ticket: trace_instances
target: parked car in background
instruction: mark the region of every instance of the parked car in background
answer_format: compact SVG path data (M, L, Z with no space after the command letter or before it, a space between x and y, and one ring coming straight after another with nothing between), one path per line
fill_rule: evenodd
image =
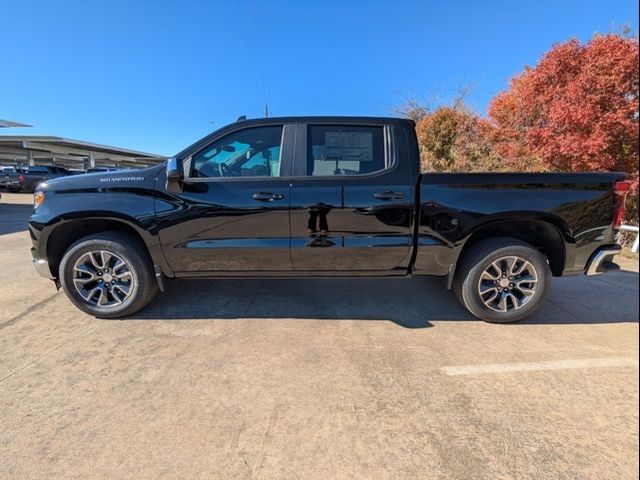
M17 188L19 183L18 174L24 173L24 169L14 166L4 166L0 168L0 186L8 189Z
M56 179L41 184L35 197L35 210L29 222L34 264L40 274L55 281L79 309L99 317L114 318L130 315L145 306L163 286L163 277L346 277L430 275L443 277L472 315L491 322L512 322L529 316L543 303L553 276L603 273L618 268L612 259L622 248L616 243L624 213L624 198L630 186L624 173L485 173L420 173L420 155L413 121L390 118L296 117L238 121L202 139L162 165L130 172L109 172ZM429 298L427 293L414 300L428 310Z
M9 190L14 192L23 191L34 192L40 183L51 179L70 175L69 171L64 168L56 166L30 166L23 172L18 174L18 183L10 186Z

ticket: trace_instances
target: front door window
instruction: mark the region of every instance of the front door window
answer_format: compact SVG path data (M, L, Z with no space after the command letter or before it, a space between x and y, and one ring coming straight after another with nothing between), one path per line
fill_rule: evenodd
M266 126L246 129L231 133L215 142L194 156L191 163L190 177L196 178L257 177L280 177L282 134L283 126Z

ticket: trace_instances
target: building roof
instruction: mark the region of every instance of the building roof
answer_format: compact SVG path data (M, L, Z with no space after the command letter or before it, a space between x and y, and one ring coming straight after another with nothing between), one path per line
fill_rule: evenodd
M76 168L81 169L93 166L143 167L153 165L163 161L167 158L160 155L122 148L53 136L13 135L0 135L0 164L17 164L24 165L55 164L70 168Z
M32 125L25 124L17 122L6 120L4 120L0 119L0 128L6 128L27 127L31 127Z

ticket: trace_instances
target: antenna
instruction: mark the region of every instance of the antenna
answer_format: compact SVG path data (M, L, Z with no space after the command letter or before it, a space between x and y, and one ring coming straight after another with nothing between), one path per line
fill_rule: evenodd
M265 103L265 118L268 118L269 116L269 110L268 103Z

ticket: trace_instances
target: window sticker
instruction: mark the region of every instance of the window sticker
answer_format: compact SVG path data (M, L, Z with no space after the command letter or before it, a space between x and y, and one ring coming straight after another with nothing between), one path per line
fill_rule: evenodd
M373 162L373 135L369 132L325 132L325 145L324 160L331 161L348 161Z

